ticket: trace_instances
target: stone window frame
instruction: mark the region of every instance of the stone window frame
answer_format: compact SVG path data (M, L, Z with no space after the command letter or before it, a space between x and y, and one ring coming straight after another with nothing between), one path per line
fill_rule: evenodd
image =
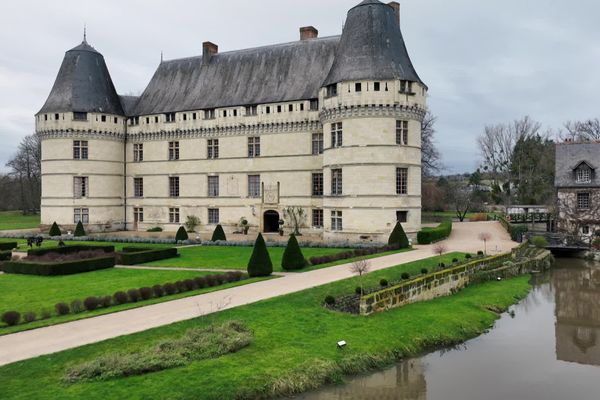
M78 199L85 198L89 196L89 177L85 176L73 176L73 198Z
M396 221L402 223L407 223L408 221L408 217L409 211L407 210L397 210L396 213Z
M315 197L322 197L324 194L324 174L321 172L313 172L311 175L311 195Z
M142 162L143 160L143 143L134 143L133 146L133 161L136 162Z
M396 144L399 145L408 145L408 135L409 131L408 126L408 120L396 120Z
M143 177L134 177L133 179L134 193L134 197L138 198L142 198L144 195L144 189L143 191L144 186L143 181Z
M248 177L248 198L260 198L261 196L261 191L260 174L249 174Z
M331 148L343 147L343 126L342 122L335 122L337 123L332 123L330 127L331 135Z
M83 225L84 224L88 224L89 222L89 208L83 207L81 208L74 208L73 212L74 218L74 223L76 224L81 221Z
M260 136L252 136L248 137L248 158L254 158L259 157L261 156L260 141Z
M589 210L591 207L591 193L589 192L577 192L576 195L576 206L578 210Z
M343 215L341 210L331 210L331 230L334 231L342 231L343 229Z
M335 168L331 169L331 195L334 196L341 196L343 193L343 173L341 168Z
M219 175L209 175L207 178L207 196L210 197L219 197Z
M406 195L408 192L408 167L396 167L396 195Z
M218 159L219 157L219 139L208 139L207 142L207 158L210 159Z
M324 210L321 208L316 208L312 209L312 227L317 228L323 228L324 224Z
M323 133L312 133L312 155L318 155L323 153L324 145L324 137Z
M78 160L87 160L89 156L89 152L88 141L86 140L74 140L73 143L73 159Z
M135 220L137 214L137 221L138 223L142 222L143 224L144 220L144 208L142 207L135 207L133 208L134 220Z
M180 195L180 181L179 176L170 176L169 179L169 197L179 197Z
M169 223L179 223L180 221L180 208L178 207L169 207Z
M580 165L576 170L576 183L591 183L592 171L590 168L584 165Z
M220 224L219 208L208 208L208 219L207 217L208 224Z
M179 142L179 141L169 141L168 144L168 160L171 161L175 161L180 159L180 154L179 147L180 149Z

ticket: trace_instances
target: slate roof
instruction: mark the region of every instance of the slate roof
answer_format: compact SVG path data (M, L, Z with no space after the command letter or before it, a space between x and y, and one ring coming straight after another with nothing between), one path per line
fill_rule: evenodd
M591 183L580 184L576 183L576 177L574 169L583 162L592 167L600 165L600 143L589 142L591 143L561 143L556 145L555 180L555 186L558 188L589 187L600 187L600 171L596 170L592 172L592 179Z
M117 94L106 65L103 56L85 41L79 45L66 52L56 79L49 96L39 113L68 112L72 111L81 112L96 112L120 115L124 115L120 100Z
M135 108L139 99L139 96L123 95L119 95L121 105L125 116L131 116L136 115L133 112Z

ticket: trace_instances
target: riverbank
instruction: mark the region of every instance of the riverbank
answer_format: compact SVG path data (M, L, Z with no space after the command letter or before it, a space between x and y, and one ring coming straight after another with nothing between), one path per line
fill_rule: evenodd
M269 398L311 389L324 384L340 382L344 376L381 368L399 359L419 354L429 349L461 342L478 335L491 327L500 312L526 295L530 288L527 277L491 282L471 286L452 296L415 304L366 317L362 317L330 311L321 306L326 295L336 296L354 290L360 278L352 278L296 293L190 320L58 353L0 367L0 382L4 398L71 399L82 398L97 399L146 398L204 399ZM184 367L133 377L66 385L61 381L69 366L92 360L101 355L115 352L134 353L151 343L179 336L187 329L236 319L250 328L253 334L252 344L239 352L214 359L194 362ZM413 273L463 255L451 253L441 257L436 257L370 273L364 277L364 285L376 284L383 278L390 280L403 272ZM343 339L349 344L341 351L335 344Z

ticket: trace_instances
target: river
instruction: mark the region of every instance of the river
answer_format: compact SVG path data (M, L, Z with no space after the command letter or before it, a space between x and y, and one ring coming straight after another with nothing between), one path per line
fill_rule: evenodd
M384 371L350 379L343 385L328 387L296 398L306 400L360 399L365 400L547 400L600 400L600 264L574 259L558 259L553 269L532 279L534 287L527 297L504 313L490 331L455 348L434 352L418 358L408 359Z

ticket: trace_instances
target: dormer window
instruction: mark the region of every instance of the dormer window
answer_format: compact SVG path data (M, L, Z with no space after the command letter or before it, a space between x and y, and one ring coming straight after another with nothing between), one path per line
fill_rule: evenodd
M590 168L584 165L581 165L576 171L576 182L579 183L590 183L591 181L591 172Z
M413 94L412 87L412 81L402 80L400 82L400 92L402 93L409 94Z
M171 123L175 122L175 113L166 113L165 115L166 121L167 123Z
M87 121L87 112L74 112L73 115L73 119L76 121Z
M358 83L355 83L355 92L361 92L362 90L362 84L360 82L356 82Z
M337 84L331 84L326 87L326 97L332 97L337 96Z

